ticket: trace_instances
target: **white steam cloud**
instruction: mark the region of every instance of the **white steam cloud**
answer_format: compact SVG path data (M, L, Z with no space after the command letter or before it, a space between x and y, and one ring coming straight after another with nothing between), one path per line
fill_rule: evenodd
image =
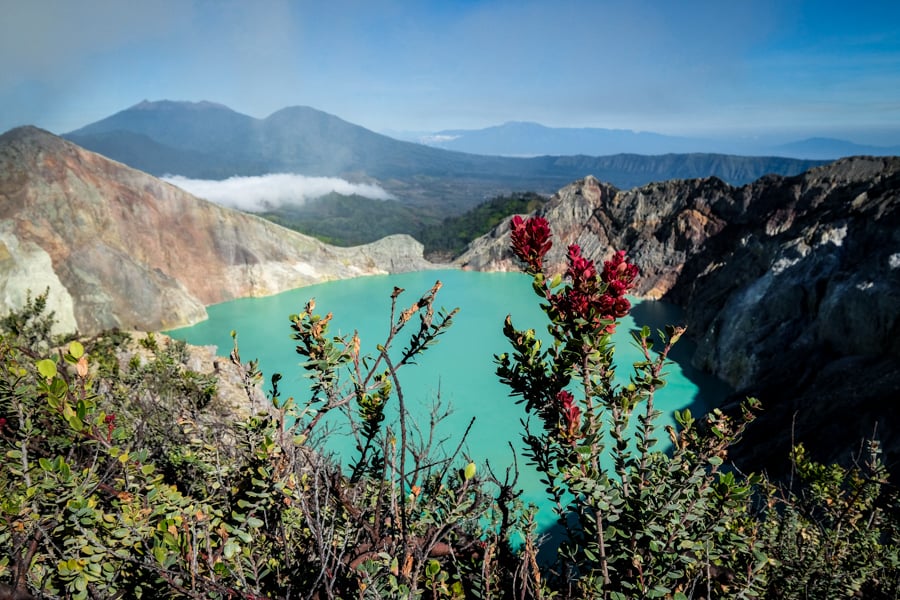
M252 212L258 212L286 206L296 206L334 192L343 195L357 195L372 199L381 200L393 199L392 195L376 184L353 183L343 179L331 177L311 177L302 175L281 173L260 176L234 177L223 180L210 180L192 179L181 176L166 176L162 179L196 196L224 206Z

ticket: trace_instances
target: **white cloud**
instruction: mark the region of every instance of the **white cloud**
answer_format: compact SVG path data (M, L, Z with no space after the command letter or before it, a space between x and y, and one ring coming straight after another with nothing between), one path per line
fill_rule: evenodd
M319 198L333 192L346 196L357 195L376 200L385 200L394 198L377 184L353 183L343 179L331 177L311 177L295 174L280 173L260 176L232 177L225 180L209 180L191 179L181 176L166 176L162 179L196 196L221 205L246 211L257 212L292 205L301 205L307 201Z
M432 145L438 145L442 143L452 141L462 136L457 135L439 134L434 134L432 135L427 135L421 136L419 140L421 144Z

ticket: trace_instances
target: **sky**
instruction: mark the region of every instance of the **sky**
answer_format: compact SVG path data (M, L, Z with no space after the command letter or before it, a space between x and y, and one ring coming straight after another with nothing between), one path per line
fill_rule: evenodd
M307 105L379 132L432 132L448 129L475 129L513 121L531 121L554 127L599 127L692 136L796 139L822 135L875 145L900 145L900 2L860 0L852 3L824 0L673 1L669 0L415 0L307 1L299 0L0 0L0 131L30 123L57 133L68 132L146 100L213 101L259 119L287 106Z

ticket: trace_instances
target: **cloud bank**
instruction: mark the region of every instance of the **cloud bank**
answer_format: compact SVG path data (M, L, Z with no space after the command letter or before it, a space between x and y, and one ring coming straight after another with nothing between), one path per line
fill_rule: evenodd
M331 177L312 177L295 174L280 173L260 176L232 177L225 180L208 180L192 179L181 176L167 176L162 179L196 196L223 206L251 212L259 212L287 206L298 206L333 192L346 196L357 195L376 200L393 199L392 195L376 184L353 183L343 179Z

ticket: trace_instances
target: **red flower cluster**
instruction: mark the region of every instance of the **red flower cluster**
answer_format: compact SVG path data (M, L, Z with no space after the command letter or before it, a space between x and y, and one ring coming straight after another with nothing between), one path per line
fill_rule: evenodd
M602 270L599 274L595 262L583 256L579 244L568 245L565 277L570 283L554 294L554 286L536 275L543 274L543 259L552 246L550 228L545 218L534 217L524 220L516 215L511 221L512 250L525 265L527 272L535 277L535 289L546 298L548 304L545 309L557 328L557 334L580 343L583 334L614 333L616 320L627 315L632 306L624 295L633 288L638 271L636 266L625 261L625 251L617 251L610 260L604 262ZM557 393L554 400L543 406L541 413L546 428L557 431L560 439L575 445L582 436L581 427L582 413L572 393L562 390Z
M605 262L599 279L596 265L593 261L582 256L580 245L573 244L568 247L567 257L568 267L565 274L571 285L558 294L554 294L548 289L546 293L551 306L560 320L572 326L578 323L587 323L590 328L597 330L602 321L609 322L626 316L631 308L630 302L624 296L633 286L638 273L637 266L625 262L625 251L617 251L610 260ZM526 271L532 275L542 272L544 257L552 246L549 224L543 217L532 217L526 220L516 215L511 222L512 250L526 265ZM611 334L614 329L614 324L607 324L604 329Z
M511 221L511 232L512 248L517 257L526 264L526 271L531 274L541 273L543 267L543 258L552 246L550 229L547 220L541 217L532 217L523 221L521 216L515 215Z
M7 420L4 418L0 417L0 430L4 429L6 426Z
M575 401L574 397L570 392L563 390L558 393L556 399L562 420L562 424L560 433L562 438L574 442L581 437L580 432L581 412Z
M571 282L571 286L559 294L549 298L552 304L564 321L573 325L579 319L585 321L593 328L598 328L602 321L612 321L627 315L631 307L630 302L623 296L632 288L637 272L637 267L625 262L623 251L616 252L612 260L605 262L603 271L598 279L594 262L582 256L580 247L576 243L569 246L567 257L569 265L565 275ZM613 323L605 326L607 333L612 333L615 327Z
M634 282L638 274L638 268L634 265L625 262L625 252L621 250L615 253L610 261L604 261L604 266L601 278L608 285L607 292L616 297L621 297L634 286Z

